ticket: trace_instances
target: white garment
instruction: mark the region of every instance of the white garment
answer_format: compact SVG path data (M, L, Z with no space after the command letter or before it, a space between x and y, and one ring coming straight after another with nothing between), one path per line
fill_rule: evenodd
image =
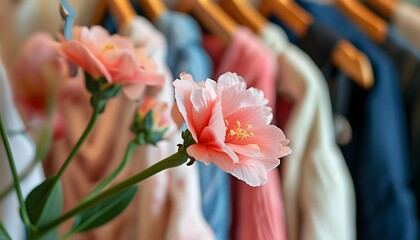
M278 62L279 66L277 84L278 93L287 95L295 101L285 128L286 135L290 140L293 153L282 161L282 182L284 195L288 236L288 240L309 239L351 240L356 238L355 217L355 198L354 187L344 159L338 147L335 143L331 105L325 79L320 71L309 57L295 46L289 44L286 36L282 29L272 24L268 24L260 34L262 38L278 55Z
M23 133L17 135L16 132L24 132L24 125L13 102L13 99L5 69L0 61L0 111L8 136L18 173L22 173L31 163L35 155L35 146L31 139ZM14 191L0 202L0 219L10 235L15 240L22 240L26 238L24 226L19 213L19 204L16 193ZM13 180L7 156L3 146L3 142L0 138L0 191L2 191L11 184L13 183ZM21 184L22 192L24 198L29 194L32 189L42 182L45 178L41 164L38 164L33 170L25 179Z
M407 3L401 2L396 2L396 5L393 18L392 20L395 26L404 37L412 44L418 49L420 49L420 8Z
M188 167L184 165L179 167L162 172L141 183L139 194L141 195L140 208L140 220L138 223L140 230L140 239L174 239L215 239L214 234L208 224L203 217L201 205L201 198L199 186L198 170L196 165ZM121 34L130 37L133 42L139 46L145 47L149 52L151 58L155 60L161 72L165 74L165 83L162 90L155 95L159 100L164 101L168 104L170 110L174 103L174 90L172 84L174 80L166 64L166 42L162 34L149 22L141 17L136 17L131 23L126 26L122 26L120 30ZM159 154L160 158L148 151L156 152L155 147L147 147L144 149L146 158L138 159L133 159L133 161L146 161L147 167L168 156L176 152L178 143L182 143L181 132L176 130L170 137L170 142L158 146L159 151L165 154ZM163 213L164 208L158 203L164 204L166 195L169 199L170 205L169 213ZM167 227L159 223L167 222ZM165 222L165 217L170 217ZM173 124L172 129L177 127ZM151 93L146 90L146 94Z

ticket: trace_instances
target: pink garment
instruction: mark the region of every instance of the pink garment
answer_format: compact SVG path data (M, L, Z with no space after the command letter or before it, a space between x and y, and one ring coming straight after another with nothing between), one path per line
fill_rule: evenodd
M267 184L260 187L251 187L245 183L235 178L231 178L232 184L232 207L233 211L231 232L232 238L240 240L271 239L281 240L286 238L284 214L279 173L275 169L269 172L269 180ZM222 55L219 63L215 62L216 70L215 80L225 72L229 71L234 72L243 77L249 86L260 88L264 91L265 96L269 101L269 106L274 107L276 91L275 87L276 67L276 60L269 50L264 47L257 37L247 29L243 28L239 28L235 33L231 43ZM210 38L204 38L204 47L212 57L219 55L223 50L219 42Z

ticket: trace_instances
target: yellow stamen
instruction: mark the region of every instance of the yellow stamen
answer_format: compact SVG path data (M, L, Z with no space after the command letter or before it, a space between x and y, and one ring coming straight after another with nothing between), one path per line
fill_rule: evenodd
M248 124L246 124L246 129L242 129L240 121L236 121L236 126L229 131L229 136L235 137L235 140L239 140L248 139L254 136L253 132L252 132L248 130L252 128L252 125ZM229 126L229 122L225 119L226 128L227 127Z
M103 51L108 51L112 50L116 48L114 44L108 43L103 47Z

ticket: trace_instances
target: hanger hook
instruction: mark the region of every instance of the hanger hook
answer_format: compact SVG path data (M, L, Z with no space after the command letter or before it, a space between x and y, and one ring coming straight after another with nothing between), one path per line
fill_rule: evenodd
M60 9L60 14L64 22L64 35L67 40L73 39L72 38L72 28L75 16L75 12L68 2L67 0L60 0L60 6L59 11Z

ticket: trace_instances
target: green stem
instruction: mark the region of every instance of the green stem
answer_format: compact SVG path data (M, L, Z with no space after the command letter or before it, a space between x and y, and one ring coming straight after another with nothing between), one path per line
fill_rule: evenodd
M41 159L34 159L30 164L28 167L26 167L24 171L19 176L19 180L20 182L24 180L32 171L38 164L39 163ZM5 188L1 193L0 191L0 203L14 188L14 184L11 184Z
M52 116L51 118L52 113L50 113L48 119L49 119L46 123L42 128L39 142L38 142L36 150L37 150L35 157L19 176L19 179L21 183L33 170L45 157L47 154L51 144L52 140ZM1 193L0 191L0 203L14 188L14 184L12 183L6 187ZM28 137L25 131L19 133L23 136Z
M132 156L135 150L137 149L138 145L135 140L132 140L128 145L123 159L116 169L105 179L86 197L84 201L86 201L92 198L98 194L101 191L111 182L115 179L118 174L123 170L128 163Z
M7 231L1 221L0 222L0 236L3 234L6 239L12 239Z
M27 226L31 226L31 224L23 197L22 191L20 185L19 177L16 168L15 163L6 132L3 122L1 114L0 115L0 129L1 135L6 153L7 153L9 163L12 174L17 195L21 210L22 218L24 222Z
M183 146L181 146L178 152L162 160L146 169L140 173L122 182L90 199L85 202L80 203L80 204L71 210L61 216L55 220L45 225L39 229L41 234L45 234L46 233L60 224L80 213L111 197L120 192L164 170L182 165L188 160L188 155L187 155Z
M93 129L97 122L99 115L99 111L98 113L97 107L93 107L93 112L90 120L85 130L80 138L70 153L68 157L57 174L57 181L61 176L64 172L82 145L87 138L90 133Z

